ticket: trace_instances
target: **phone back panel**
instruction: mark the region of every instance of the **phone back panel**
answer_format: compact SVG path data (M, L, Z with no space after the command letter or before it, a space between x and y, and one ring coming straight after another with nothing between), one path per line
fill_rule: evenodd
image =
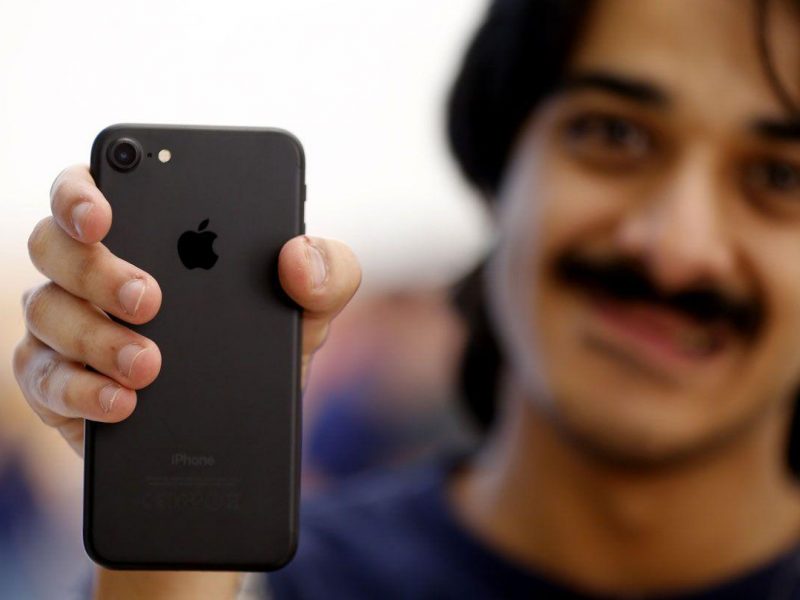
M294 137L282 130L167 126L117 125L100 132L92 149L91 172L113 209L112 229L103 241L113 253L155 276L164 298L156 318L142 326L123 323L158 343L163 363L155 382L138 391L137 407L131 417L115 425L86 421L84 541L91 558L109 567L135 568L271 570L290 561L296 547L300 428L301 309L282 292L277 273L278 254L286 241L303 232L304 162L302 147ZM142 146L142 159L133 171L120 172L111 167L106 155L108 146L121 136L135 139ZM212 268L187 268L178 253L179 238L197 241L201 261L211 235L217 259ZM172 158L164 164L157 157L160 150L169 149Z

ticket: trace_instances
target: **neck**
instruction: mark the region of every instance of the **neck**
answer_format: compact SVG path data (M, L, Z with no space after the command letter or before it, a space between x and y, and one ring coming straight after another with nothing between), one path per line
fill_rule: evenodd
M759 566L796 543L800 532L800 500L793 480L783 465L788 408L777 409L726 445L675 465L633 470L603 462L565 438L519 389L510 383L501 401L504 411L482 451L453 479L449 492L458 516L481 538L504 555L535 570L587 590L602 593L641 593L664 592L709 585Z

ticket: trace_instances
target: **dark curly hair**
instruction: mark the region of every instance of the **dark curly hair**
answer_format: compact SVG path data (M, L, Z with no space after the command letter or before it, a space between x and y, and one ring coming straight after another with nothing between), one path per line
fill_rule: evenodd
M464 177L489 201L498 189L511 149L524 121L535 107L558 87L573 48L596 0L495 0L490 5L467 50L450 92L447 105L447 132L449 144ZM487 256L452 288L452 302L468 326L467 341L462 355L459 378L460 396L469 414L481 429L487 430L494 420L498 380L504 365L503 352L495 334L486 307L483 291L483 280L488 257ZM770 50L766 19L771 0L751 0L753 9L754 39L767 77L781 103L792 113L800 114L797 102L789 95L777 76ZM789 454L790 466L800 476L800 411L795 411ZM799 8L800 0L792 0Z

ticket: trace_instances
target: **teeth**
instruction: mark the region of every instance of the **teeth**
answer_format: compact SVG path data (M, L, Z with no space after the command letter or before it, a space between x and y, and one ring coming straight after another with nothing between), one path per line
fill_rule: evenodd
M680 349L686 353L697 354L706 354L713 350L715 343L715 338L710 332L699 329L683 329L676 334L675 341Z

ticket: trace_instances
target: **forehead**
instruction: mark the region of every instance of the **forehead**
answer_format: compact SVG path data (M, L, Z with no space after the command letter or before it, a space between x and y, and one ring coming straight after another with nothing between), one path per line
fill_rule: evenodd
M574 71L591 70L609 71L652 83L665 91L676 105L712 120L751 118L755 116L784 115L785 111L769 81L758 48L756 9L757 0L599 0L595 5L571 60L570 69ZM800 99L800 11L795 0L772 0L767 3L767 40L777 74L791 96Z

